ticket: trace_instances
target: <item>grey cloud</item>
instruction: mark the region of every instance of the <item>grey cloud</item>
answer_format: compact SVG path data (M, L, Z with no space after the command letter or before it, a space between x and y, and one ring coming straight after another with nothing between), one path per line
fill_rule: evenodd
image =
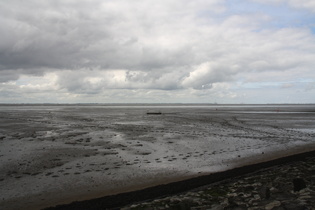
M1 75L0 78L0 83L1 83L9 81L17 80L19 78L19 74L12 74L12 72L7 70L6 71L2 71L0 74Z
M160 42L156 42L157 38L165 33L165 40L169 39L169 33L174 33L172 27L179 21L181 16L168 19L174 17L165 15L163 9L171 8L160 6L160 10L152 7L149 2L132 3L125 1L110 2L96 1L81 1L77 3L70 1L31 1L25 2L17 1L1 2L1 24L2 44L0 50L0 57L1 69L36 68L68 69L101 67L103 70L108 68L115 69L140 69L144 70L163 67L176 64L183 65L187 64L189 60L185 43L180 48L180 43L176 43L176 39L171 39L176 49L169 46L165 46ZM186 13L187 8L173 0L174 6L180 6L179 11ZM168 21L174 24L159 21L164 17L164 21ZM163 3L154 5L164 5L169 3ZM161 27L165 27L165 31L161 31Z
M69 15L65 14L61 11L54 10L50 11L48 5L41 8L31 8L27 7L28 4L33 5L31 2L21 2L21 5L27 8L20 8L17 4L13 15L3 18L1 30L2 34L8 34L1 39L5 46L0 48L0 61L3 69L32 68L53 68L57 69L64 68L73 68L84 65L84 61L92 55L84 55L84 50L95 36L96 32L91 35L91 27L89 30L88 22L84 22L77 14ZM6 9L2 7L2 11Z
M218 85L237 80L245 81L250 79L249 74L259 80L255 74L260 75L266 72L264 79L268 80L276 72L300 72L311 77L314 64L315 43L313 34L306 30L297 28L285 29L270 29L262 30L261 23L267 21L264 15L233 15L221 17L220 13L224 11L224 1L214 0L183 1L171 0L156 1L144 0L133 2L121 0L117 1L103 1L99 0L87 1L40 1L36 0L24 1L13 0L0 2L0 71L0 82L4 83L8 81L17 80L21 75L40 76L53 71L57 77L55 87L67 93L100 95L108 91L133 89L134 90L189 90L197 95L216 94L212 90L218 91Z
M109 89L155 89L164 90L181 89L180 85L180 81L183 76L180 71L176 72L163 73L156 71L148 72L124 70L118 71L86 70L79 70L75 71L62 71L58 72L58 78L57 83L61 89L65 89L70 92L75 93L82 93L86 94L90 93L96 94Z

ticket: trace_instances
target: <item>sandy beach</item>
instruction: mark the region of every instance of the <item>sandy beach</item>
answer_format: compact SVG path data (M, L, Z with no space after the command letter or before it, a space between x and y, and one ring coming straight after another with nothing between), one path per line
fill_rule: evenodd
M0 207L6 209L40 209L63 204L143 189L161 184L165 184L224 171L243 166L315 150L315 107L311 105L207 105L200 106L188 105L149 105L127 106L78 105L4 106L0 107ZM146 113L162 113L152 115Z

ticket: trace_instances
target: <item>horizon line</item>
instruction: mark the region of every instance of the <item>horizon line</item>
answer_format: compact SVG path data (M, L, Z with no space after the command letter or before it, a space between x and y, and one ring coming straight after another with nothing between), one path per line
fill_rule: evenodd
M155 102L151 103L145 102L140 102L126 103L122 102L118 103L108 103L110 102L102 103L95 103L93 102L89 103L83 102L85 103L1 103L0 101L0 106L3 105L315 105L315 101L314 103L215 103L217 102L211 103L188 103L176 102L172 103L162 102L161 103Z

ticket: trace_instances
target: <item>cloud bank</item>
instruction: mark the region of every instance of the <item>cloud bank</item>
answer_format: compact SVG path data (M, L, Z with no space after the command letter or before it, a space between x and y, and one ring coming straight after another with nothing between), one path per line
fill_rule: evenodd
M315 4L310 0L297 1L293 0L266 1L254 0L236 1L248 6L241 9L225 1L213 0L181 1L177 0L159 1L143 0L132 2L126 0L106 1L95 0L91 1L45 1L33 0L25 2L13 0L0 2L0 32L1 36L0 47L0 102L90 102L201 102L244 103L299 102L306 103L315 102L314 82L315 46L314 26L311 21L315 19ZM281 9L281 14L294 14L289 18L297 21L281 24L283 20L273 13L267 12L266 8L272 8L276 11ZM264 98L271 91L276 91L278 96Z

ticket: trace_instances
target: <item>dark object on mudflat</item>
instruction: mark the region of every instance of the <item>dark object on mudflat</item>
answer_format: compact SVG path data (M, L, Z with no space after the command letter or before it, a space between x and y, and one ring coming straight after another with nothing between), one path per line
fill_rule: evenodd
M296 192L301 190L305 188L306 188L306 184L304 180L301 178L295 178L294 180L293 178L294 191Z
M159 112L148 112L145 114L150 115L161 115L163 113Z

